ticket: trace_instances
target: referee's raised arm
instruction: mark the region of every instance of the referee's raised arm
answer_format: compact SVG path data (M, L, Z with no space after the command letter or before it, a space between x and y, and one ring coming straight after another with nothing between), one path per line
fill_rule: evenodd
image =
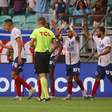
M53 32L47 28L46 27L46 22L45 18L41 17L37 20L37 22L38 28L34 29L34 30L30 36L31 40L30 43L31 47L33 44L35 47L35 68L41 83L42 91L41 99L49 100L49 96L47 86L47 80L46 75L49 71L49 64L50 56L51 48L51 44L53 41L53 40L55 37Z

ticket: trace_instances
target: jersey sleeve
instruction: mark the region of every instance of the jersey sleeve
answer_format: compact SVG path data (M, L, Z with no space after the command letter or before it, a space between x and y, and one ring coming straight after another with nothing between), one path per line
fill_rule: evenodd
M32 39L36 39L37 31L35 30L31 33L30 38Z
M21 31L18 29L17 29L13 31L12 35L15 40L19 37L21 37Z

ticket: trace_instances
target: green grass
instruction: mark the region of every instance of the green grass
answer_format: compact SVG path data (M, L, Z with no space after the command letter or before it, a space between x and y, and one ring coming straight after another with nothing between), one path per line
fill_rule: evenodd
M80 98L75 98L69 101L65 101L61 99L63 98L52 99L54 100L47 102L39 102L35 100L35 98L33 98L33 99L28 101L25 97L22 101L14 101L10 99L12 98L8 97L9 98L4 97L0 97L0 112L112 112L112 99L110 98L98 98L92 101L90 100L84 100Z

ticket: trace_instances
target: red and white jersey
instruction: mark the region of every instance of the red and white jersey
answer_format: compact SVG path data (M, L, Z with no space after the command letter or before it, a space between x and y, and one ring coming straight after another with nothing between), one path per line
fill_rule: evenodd
M30 42L26 42L28 43L25 43L24 47L25 49L26 61L26 63L32 63L33 61L33 54L31 50Z
M9 58L7 53L8 51L8 49L4 48L3 47L1 54L1 63L9 63L9 59L7 58ZM9 42L5 45L10 45L10 42Z
M79 52L80 48L79 42L77 41L75 37L72 37L71 39L67 36L63 36L63 45L65 49L65 56L66 64L68 65L72 65L78 63L80 60L80 56Z
M10 41L11 43L10 44L12 47L14 52L14 56L13 59L15 60L16 57L18 57L18 45L16 40L19 36L20 37L22 41L21 31L18 29L14 27L11 32ZM23 48L22 46L21 57L21 58L25 58L24 46Z
M93 36L93 38L96 44L97 49L97 53L100 54L104 52L106 47L109 47L107 46L111 47L111 42L109 37L107 36L106 35L103 39L96 37L98 36ZM106 66L109 64L110 64L110 54L112 53L109 53L105 55L99 57L98 61L98 65L105 67Z

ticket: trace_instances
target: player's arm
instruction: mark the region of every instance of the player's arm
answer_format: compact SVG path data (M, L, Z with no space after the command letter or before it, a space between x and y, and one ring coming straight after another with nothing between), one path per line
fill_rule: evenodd
M57 42L55 38L53 38L52 41L53 47L50 52L53 53L57 48L58 47Z
M85 35L86 39L93 39L93 35L92 32L85 32Z
M105 52L95 55L96 58L100 58L99 57L107 54L111 52L111 47L109 46L107 46L104 51Z
M35 30L31 33L30 37L31 39L29 43L30 46L33 47L35 46L37 40L36 39L36 38L38 34L39 33Z
M109 46L107 47L106 47L103 53L99 54L99 56L102 56L107 54L111 52L111 47Z
M30 46L33 47L35 45L36 39L34 38L33 37L30 41Z
M21 38L19 37L15 39L17 40L16 41L18 45L18 63L21 64L21 53L23 44Z
M61 53L63 49L62 43L59 48L58 55L58 57Z

